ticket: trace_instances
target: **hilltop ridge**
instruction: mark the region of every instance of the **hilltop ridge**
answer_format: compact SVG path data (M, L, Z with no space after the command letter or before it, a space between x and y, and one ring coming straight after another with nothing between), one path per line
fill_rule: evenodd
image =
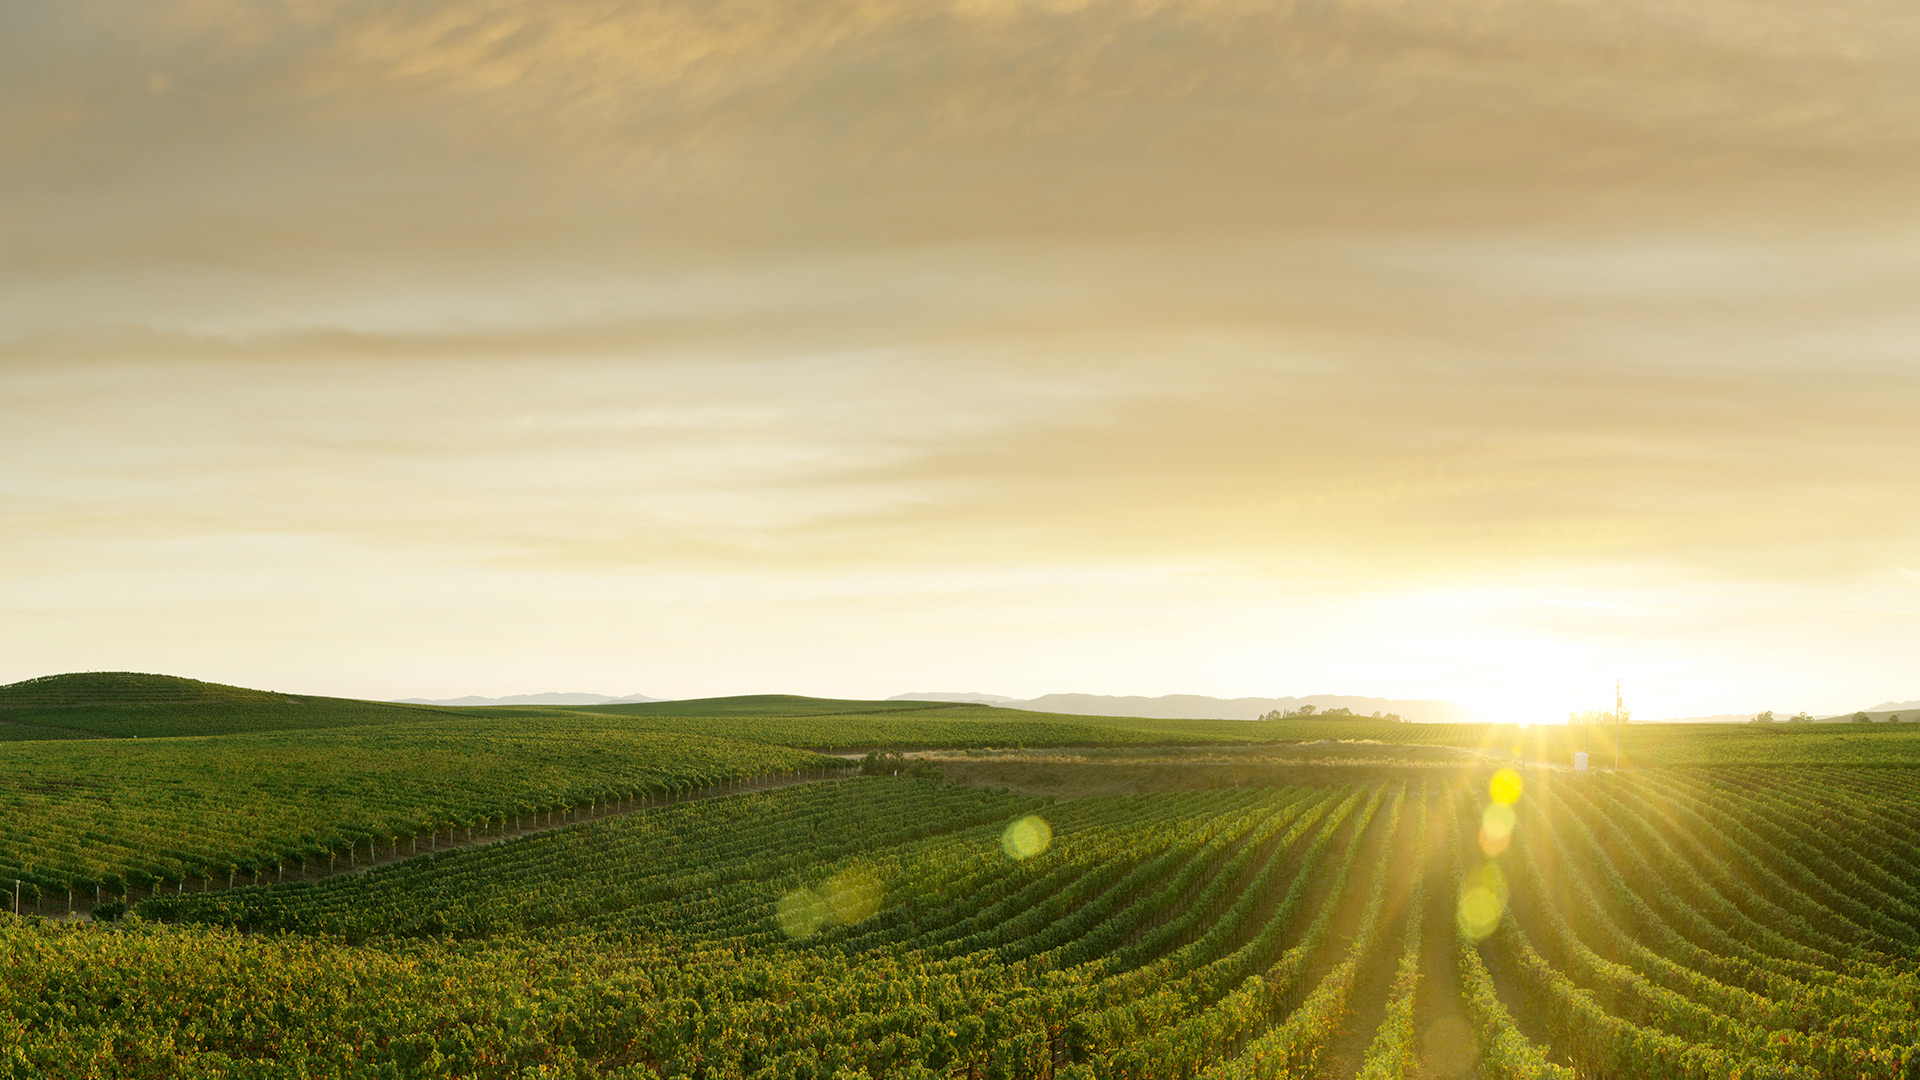
M663 700L642 694L632 694L618 697L598 694L575 692L546 692L542 693L487 697L475 695L443 699L412 698L394 699L395 703L404 704L455 707L470 707L528 705L566 706L645 703Z
M133 672L75 672L38 677L0 686L0 742L85 737L170 737L348 727L409 717L423 718L445 715L446 711L412 706L272 692L169 675Z
M300 700L294 696L168 675L130 672L78 672L43 676L0 686L0 708L79 708L104 706L236 703L296 703Z

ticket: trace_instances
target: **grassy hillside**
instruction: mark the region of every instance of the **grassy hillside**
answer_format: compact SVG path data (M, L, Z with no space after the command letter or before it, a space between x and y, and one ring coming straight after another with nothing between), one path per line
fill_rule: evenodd
M724 717L728 716L793 717L838 714L888 714L939 710L953 707L945 702L877 701L853 699L828 699L791 695L743 695L726 697L572 707L585 711L652 717Z
M583 715L619 716L638 729L724 735L775 744L824 749L879 747L964 748L968 747L1077 746L1234 741L1263 737L1258 725L1232 721L1148 720L1034 713L981 706L914 703L823 701L801 698L710 699L684 711L657 709L653 705L589 707L575 711Z
M171 676L121 672L56 674L0 687L0 742L63 738L152 738L335 728L427 719L447 714L447 709L267 692Z
M0 709L88 708L99 706L289 702L295 700L286 695L166 675L126 672L89 672L51 675L0 686Z
M0 742L83 737L152 738L348 728L375 725L481 719L534 721L564 717L594 717L627 725L628 729L740 738L779 745L817 748L1083 745L1232 740L1262 737L1256 726L1232 721L1151 720L1046 714L948 703L825 699L788 695L755 695L662 702L574 707L532 706L443 707L273 693L167 676L132 673L86 673L44 677L0 688Z
M945 702L869 701L764 695L566 708L547 706L439 707L272 693L167 676L126 673L87 673L45 677L0 687L0 742L82 738L152 738L334 729L488 719L513 724L571 718L622 727L629 731L713 736L810 749L1124 746L1163 744L1352 742L1473 748L1549 764L1568 765L1575 750L1586 749L1595 768L1613 765L1614 731L1605 727L1394 724L1363 718L1313 718L1266 721L1178 720L1053 714ZM1709 724L1640 724L1623 729L1620 759L1623 766L1847 764L1920 765L1920 724L1778 724L1767 725Z

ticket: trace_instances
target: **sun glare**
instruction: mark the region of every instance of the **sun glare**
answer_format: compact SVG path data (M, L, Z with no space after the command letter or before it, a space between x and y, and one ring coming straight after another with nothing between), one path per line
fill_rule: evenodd
M1007 856L1015 861L1023 861L1043 853L1050 845L1052 837L1051 828L1044 818L1034 815L1027 815L1009 824L1002 834L1002 846Z

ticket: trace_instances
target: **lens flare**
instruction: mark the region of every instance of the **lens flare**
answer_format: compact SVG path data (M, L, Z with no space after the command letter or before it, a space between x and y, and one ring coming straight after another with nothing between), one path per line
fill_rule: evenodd
M1521 776L1514 770L1509 768L1502 768L1493 775L1490 784L1490 796L1495 803L1511 806L1520 798L1523 787Z
M1514 809L1508 804L1496 802L1488 805L1484 812L1478 841L1482 850L1489 858L1503 853L1509 845L1517 819Z
M1002 847L1006 854L1015 861L1021 861L1041 854L1049 847L1051 839L1051 828L1044 819L1036 815L1028 815L1009 824L1002 835Z
M1504 876L1495 864L1487 862L1463 880L1458 900L1456 916L1458 929L1463 936L1477 942L1492 934L1497 929L1509 896Z
M827 902L810 888L803 887L789 892L777 902L775 916L782 930L788 937L798 940L808 938L818 931L826 921L830 913Z
M824 900L833 922L840 925L847 925L861 921L873 915L879 909L882 893L880 883L872 873L862 868L855 867L843 870L828 881L824 890Z

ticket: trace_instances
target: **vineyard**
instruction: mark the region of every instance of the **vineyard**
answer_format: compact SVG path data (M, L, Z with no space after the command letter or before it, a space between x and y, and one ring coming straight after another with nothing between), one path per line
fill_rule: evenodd
M536 818L598 811L601 804L661 801L744 779L842 767L844 763L799 750L710 737L635 732L600 721L558 720L532 725L455 719L439 723L172 739L86 740L0 744L0 879L19 880L28 899L135 895L159 889L266 875L276 881L303 874L309 865L364 861L404 846L431 850L455 832L484 834L523 829Z
M661 1007L686 1018L688 1041L656 1064L668 1075L904 1070L916 1064L1015 1078L1073 1068L1098 1078L1309 1075L1343 1050L1342 1075L1411 1076L1422 1051L1419 1028L1455 1024L1485 1076L1902 1076L1920 1029L1910 958L1920 937L1920 866L1903 855L1831 848L1818 838L1836 827L1911 853L1910 813L1920 789L1901 777L1783 786L1756 798L1752 777L1730 773L1694 779L1538 778L1510 806L1472 788L1371 784L1092 800L1050 807L919 781L857 781L683 807L326 883L150 901L140 909L154 919L350 940L436 936L664 950L708 964L700 990ZM1005 822L1039 811L1053 836L1045 853L1016 863L1001 850ZM827 916L797 932L781 911L795 893L820 897ZM757 983L809 989L774 1008ZM1367 1044L1341 1045L1365 1004Z
M1583 773L1517 764L1511 754L1406 760L1371 751L1346 767L1323 762L1221 772L1211 786L1060 798L993 785L987 758L961 784L713 731L723 723L845 725L849 735L889 719L851 703L762 699L667 708L470 714L396 724L177 738L62 740L7 744L4 834L22 918L0 917L0 1076L413 1076L988 1080L1173 1080L1241 1078L1876 1078L1920 1075L1920 778L1905 767L1698 766ZM64 917L73 888L97 917ZM643 720L715 729L649 730ZM1635 730L1649 744L1686 736Z

